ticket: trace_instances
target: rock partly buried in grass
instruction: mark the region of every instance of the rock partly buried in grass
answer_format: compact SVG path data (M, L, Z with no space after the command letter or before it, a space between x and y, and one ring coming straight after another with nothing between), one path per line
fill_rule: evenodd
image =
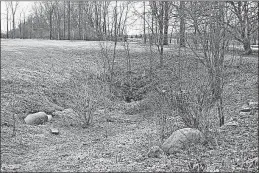
M202 144L204 141L204 137L202 133L198 129L188 128L183 128L172 133L172 135L167 139L165 141L162 146L163 151L168 154L173 154L179 152L179 151L191 146L193 144Z
M24 119L25 123L31 125L38 125L43 124L48 121L48 117L46 113L44 112L37 112L39 113L30 114Z
M59 134L59 130L55 128L51 128L53 129L50 129L51 133L57 135Z
M235 126L239 126L239 123L236 121L232 121L225 123L222 127L226 126L230 126L234 127Z
M250 112L251 110L252 109L248 106L250 105L246 105L246 104L242 106L240 112Z
M163 150L158 146L152 146L149 151L148 153L148 157L151 158L161 158L163 154Z

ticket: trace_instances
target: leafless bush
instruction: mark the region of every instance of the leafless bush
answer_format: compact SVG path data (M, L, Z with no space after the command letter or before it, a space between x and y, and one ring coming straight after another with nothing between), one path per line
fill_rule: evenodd
M71 75L70 80L64 85L66 85L68 89L67 91L70 96L72 96L73 102L73 108L75 112L79 114L83 123L83 126L87 126L92 122L93 118L93 114L96 109L102 106L102 107L106 107L109 102L109 100L106 96L106 92L105 92L107 88L106 84L101 81L98 77L89 70L83 70L79 71L74 71Z

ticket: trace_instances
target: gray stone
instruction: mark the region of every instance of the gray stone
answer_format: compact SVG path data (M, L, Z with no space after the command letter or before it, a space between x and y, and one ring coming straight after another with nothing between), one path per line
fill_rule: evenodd
M163 151L168 154L173 154L178 152L183 149L192 145L192 144L203 143L204 141L204 137L202 133L198 129L188 128L183 128L172 133L172 135L167 139L165 141L162 146Z
M48 121L48 117L46 113L44 112L37 112L39 113L30 114L24 119L25 123L31 125L36 125L43 124Z
M52 134L57 134L55 135L59 134L59 130L55 128L51 128L53 129L50 129Z
M48 119L49 122L52 118L52 115L47 115Z
M248 112L242 112L238 113L242 116L245 116L250 115L250 111Z
M251 108L247 105L246 104L242 106L240 112L250 112L251 110Z
M236 121L232 121L225 123L224 126L238 126L240 124Z

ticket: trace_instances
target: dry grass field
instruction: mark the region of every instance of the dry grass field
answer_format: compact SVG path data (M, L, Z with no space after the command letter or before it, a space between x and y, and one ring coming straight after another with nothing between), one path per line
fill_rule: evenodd
M239 115L239 109L249 100L258 101L258 55L254 54L248 57L240 57L230 52L226 55L227 62L234 61L230 66L226 67L231 75L230 79L224 89L225 116L226 122L235 118L240 125L220 130L215 146L211 147L200 146L191 148L187 151L169 156L165 155L161 158L147 158L147 152L152 145L159 145L158 123L156 117L151 115L151 111L146 111L132 115L125 114L120 105L126 104L123 100L119 99L111 101L112 108L106 114L101 106L94 113L93 122L87 129L80 126L63 126L58 117L43 125L33 126L27 125L22 121L23 117L35 109L50 108L56 105L68 108L73 104L66 95L65 91L66 83L76 73L83 69L94 74L100 74L103 69L103 61L99 42L70 41L34 40L7 40L1 39L1 171L12 172L25 172L29 171L38 172L67 172L132 171L136 172L143 171L162 171L185 172L189 171L188 162L196 160L201 160L207 165L206 172L214 171L229 172L258 171L258 164L253 166L252 159L258 156L258 112L253 115ZM130 53L132 60L132 69L141 73L148 69L149 55L149 47L138 43L130 43ZM122 43L118 44L115 68L119 71L126 69L126 54ZM168 46L165 50L165 60L169 66L174 65L174 59L179 51ZM184 126L177 116L171 118L172 125L176 130ZM59 128L60 134L55 136L48 130L52 127ZM191 58L191 50L185 50L182 54L187 58ZM15 118L15 136L13 136L13 124ZM107 116L112 117L115 121L107 121ZM54 102L54 96L59 92L59 97Z

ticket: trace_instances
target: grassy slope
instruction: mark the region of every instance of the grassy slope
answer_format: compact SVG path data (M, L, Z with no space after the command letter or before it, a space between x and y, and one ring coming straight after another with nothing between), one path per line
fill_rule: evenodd
M119 110L109 113L118 120L114 122L105 122L105 115L100 111L96 113L93 125L86 130L79 127L59 127L58 124L59 118L43 126L33 127L18 123L16 137L11 138L12 126L1 126L1 161L3 170L9 171L13 170L22 171L133 171L188 171L187 164L190 159L200 157L208 165L208 169L213 170L217 168L221 171L229 171L238 170L244 167L242 159L248 160L256 156L258 147L257 115L240 116L238 112L241 105L249 99L258 100L257 90L257 72L252 74L248 63L248 68L234 69L238 72L233 75L233 82L228 85L225 92L232 94L226 97L226 122L231 118L236 117L241 126L223 131L219 137L220 146L210 150L203 148L191 152L193 156L185 152L181 154L160 159L145 158L149 145L159 145L155 118L150 117L148 112L138 115L125 115ZM101 67L101 56L98 42L80 42L36 40L20 40L2 40L1 51L1 121L12 125L12 115L15 111L19 115L17 108L12 107L12 102L17 95L25 96L30 95L34 96L45 88L50 87L56 83L61 83L68 79L72 71L85 67L97 72ZM144 46L133 44L130 49L134 68L143 69L142 65L147 66L148 54ZM123 47L119 46L117 63L125 69L125 63ZM54 136L49 133L49 127L58 126L62 134ZM245 57L245 64L256 58L252 57L249 59ZM177 120L173 120L174 126L178 126ZM178 50L167 50L174 54ZM130 121L119 121L126 119Z

